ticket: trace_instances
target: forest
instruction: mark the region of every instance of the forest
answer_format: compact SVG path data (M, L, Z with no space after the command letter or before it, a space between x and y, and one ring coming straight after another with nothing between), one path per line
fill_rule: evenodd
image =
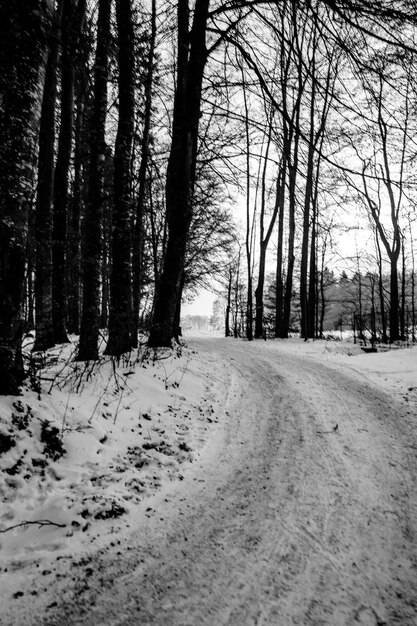
M96 361L100 352L117 357L136 348L143 335L150 348L169 347L181 336L181 303L203 287L215 289L225 334L249 339L298 335L304 338L322 337L327 329L348 326L381 342L416 341L416 309L417 9L414 1L368 0L113 0L17 0L0 4L0 394L16 394L25 376L22 342L32 336L35 355L77 337L76 361Z

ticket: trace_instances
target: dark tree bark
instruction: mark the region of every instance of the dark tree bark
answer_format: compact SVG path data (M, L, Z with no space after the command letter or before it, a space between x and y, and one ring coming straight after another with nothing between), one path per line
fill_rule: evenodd
M327 72L322 106L317 120L317 101L320 94L317 88L317 67L316 50L319 36L315 25L313 25L309 45L311 49L311 57L308 70L311 77L310 98L309 141L304 201L300 281L301 329L301 336L306 339L315 337L316 318L317 266L316 255L317 207L318 186L324 135L329 110L334 93L334 78L336 73L337 59L331 54L328 59Z
M317 335L318 291L319 291L318 282L317 259L317 238L318 216L318 184L320 176L320 156L318 156L318 161L316 165L315 181L311 204L311 238L310 249L309 272L308 298L307 309L307 329L308 337L312 338ZM321 144L320 150L323 148Z
M229 337L231 333L230 326L231 301L232 299L232 291L233 275L232 266L229 266L228 271L227 297L227 300L225 312L225 337Z
M415 295L415 273L416 267L415 262L414 241L411 214L410 212L408 215L408 224L410 237L411 259L411 291L410 295L411 299L411 315L412 337L413 344L416 340L416 318Z
M285 193L287 166L285 153L283 156L282 170L282 178L280 188L278 222L277 255L275 289L275 319L274 336L279 337L280 330L282 326L283 318L284 289L283 270L283 252L284 230L285 204Z
M275 203L266 234L265 233L265 197L266 175L266 167L268 154L268 150L265 156L265 165L262 180L262 194L260 220L260 251L258 277L257 286L255 290L255 338L262 338L264 334L263 320L264 310L264 303L263 299L265 279L266 253L279 210L282 203L282 163L280 166L277 178ZM270 133L271 135L272 126L270 126ZM270 134L267 140L270 141Z
M390 258L390 307L389 311L390 341L392 342L400 340L399 315L399 295L398 272L398 260L399 254L392 254Z
M381 316L382 338L382 342L385 343L388 341L387 328L386 316L385 305L385 298L383 280L383 270L382 257L378 234L379 233L375 232L375 236L377 252L378 276L378 288Z
M406 338L406 271L405 248L404 244L405 240L404 235L401 236L402 248L402 261L401 284L401 295L400 318L400 337L403 342Z
M374 348L376 340L376 326L375 303L375 285L376 279L375 275L369 274L369 278L371 295L371 344Z
M324 252L322 252L322 265L320 275L319 287L320 307L319 332L319 338L323 339L324 322L326 307L325 289L324 280L324 268L325 270L324 261Z
M134 234L133 255L133 304L132 343L133 347L137 347L138 343L138 330L140 306L142 288L144 221L145 199L145 194L147 182L147 173L149 158L150 125L151 121L152 105L152 96L156 34L156 0L152 0L151 27L151 34L149 48L147 72L145 84L144 123L141 150L141 159L138 180L138 194L136 210L136 218Z
M53 264L52 281L53 325L55 343L65 343L69 341L66 332L67 310L67 274L66 259L69 169L71 156L74 112L74 56L76 32L76 9L75 0L63 0L62 29L61 94L61 111L60 126L54 184L53 242L52 255Z
M12 2L2 2L0 6L0 173L0 394L17 394L24 375L21 347L23 326L23 301L29 203L32 189L33 149L38 133L38 125L36 120L39 116L40 69L44 61L46 39L42 29L49 19L49 6L40 0L16 0Z
M114 159L112 154L110 148L106 148L106 158L104 170L102 216L101 265L100 263L101 284L100 328L108 328L109 322L110 292L110 278L112 263L112 222L113 204L114 174Z
M373 200L370 195L367 184L365 174L366 167L364 166L362 174L362 178L364 186L364 193L373 219L375 224L376 234L376 238L381 240L383 244L390 262L390 295L389 318L389 337L391 342L400 339L399 318L399 296L398 273L398 261L401 250L401 235L398 220L398 214L399 208L394 199L393 187L388 164L388 155L387 151L386 140L384 140L384 160L386 168L384 182L387 188L391 209L392 239L389 241L386 233L380 219L380 209ZM380 274L383 269L380 266Z
M316 305L317 283L318 274L317 273L317 260L316 256L317 252L316 231L316 217L314 207L312 209L311 236L310 248L309 271L308 300L307 303L307 336L312 339L315 335L316 317Z
M52 311L52 215L54 170L55 134L55 115L57 88L57 69L58 65L60 33L63 3L61 2L53 17L53 22L49 38L49 46L45 74L39 136L38 179L35 213L35 238L36 244L35 279L36 336L34 350L45 350L55 345Z
M304 196L302 238L300 272L300 298L301 320L301 337L305 339L309 336L308 329L308 259L309 247L310 225L310 217L313 189L314 160L315 154L315 139L314 116L315 110L316 88L314 78L311 87L310 118L309 140L308 153L306 168L306 178ZM315 71L315 61L313 52L312 72L314 77Z
M255 215L251 215L250 180L251 180L250 163L251 161L249 119L249 110L247 96L247 88L243 66L241 66L242 87L245 117L244 121L245 129L245 146L246 168L246 222L245 241L247 280L246 324L246 337L249 341L253 341L253 279L252 270L253 226L255 219ZM256 210L256 205L255 203L254 214Z
M181 295L181 283L184 270L187 239L192 216L192 200L195 177L198 130L200 113L202 80L207 56L205 39L208 14L209 0L196 0L192 28L189 32L189 11L188 0L178 0L178 48L177 81L174 104L172 140L167 172L166 191L166 207L169 232L162 273L156 291L154 311L148 343L151 347L170 346L174 333L174 322L177 302Z
M98 26L96 56L94 70L94 100L91 124L89 181L88 186L88 195L82 243L83 261L83 296L79 351L77 356L78 360L96 360L98 356L100 285L101 225L102 214L104 170L106 154L105 130L107 103L108 52L110 37L110 16L111 0L100 0L99 5Z
M34 246L34 224L33 226L34 217L33 210L29 216L29 239L27 247L27 261L25 297L26 306L25 321L25 331L35 330L35 317L34 294L34 269L35 261L34 257L35 253Z
M290 327L290 320L293 291L293 279L295 259L295 242L296 224L295 219L297 200L297 181L299 157L301 99L305 89L305 80L299 67L297 73L297 96L292 105L291 115L289 106L292 100L288 97L287 80L290 71L291 57L289 53L286 62L282 64L281 82L282 94L283 120L283 166L287 168L288 176L288 253L285 289L283 293L282 315L280 319L276 318L275 327L275 335L281 338L288 338ZM291 5L291 19L293 34L290 52L294 52L299 38L299 31L296 17L295 4ZM277 284L280 279L277 274ZM279 303L276 307L278 312Z
M102 218L102 233L100 270L101 276L101 295L100 318L100 328L108 328L109 322L110 290L110 278L112 262L112 222L113 200L113 182L114 174L113 159L107 158L104 174L104 196Z
M88 84L87 62L88 58L87 42L83 36L83 24L85 16L85 0L79 0L78 9L78 20L81 42L80 50L75 66L75 101L74 146L74 177L69 228L68 255L68 313L67 328L69 333L80 334L80 324L81 304L80 300L81 276L81 217L83 213L85 194L84 187L88 140L86 126L86 103Z
M182 335L181 322L181 313L182 299L178 297L177 302L177 306L175 311L174 322L174 330L175 336L178 340ZM182 283L180 289L182 293L182 291L184 287L184 273Z
M294 130L291 134L288 143L288 154L284 156L288 164L288 220L289 224L288 233L288 255L286 280L284 297L282 322L278 336L281 338L288 338L290 327L291 306L293 293L293 280L295 257L294 251L295 245L295 235L296 227L295 218L297 198L297 194L296 190L299 156L299 143L300 137L298 132L300 117L300 102L302 91L302 80L300 75L299 80L299 90L293 113L294 124L291 126Z
M132 248L131 229L132 220L130 168L134 125L134 37L131 0L116 0L116 9L118 36L119 76L119 116L114 159L114 198L112 220L112 258L110 286L109 338L105 353L111 355L119 355L132 349L132 281L131 252Z

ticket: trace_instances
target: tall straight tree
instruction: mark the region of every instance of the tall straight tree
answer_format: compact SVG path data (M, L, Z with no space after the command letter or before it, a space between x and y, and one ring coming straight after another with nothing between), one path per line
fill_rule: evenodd
M282 107L283 111L282 120L282 159L280 171L281 178L280 182L280 192L277 198L279 212L278 217L277 250L275 306L275 324L274 333L275 337L282 336L283 328L284 298L283 261L284 247L284 227L286 187L288 165L291 158L291 148L294 131L294 127L293 123L289 124L290 115L288 109L288 97L287 88L292 59L292 52L295 44L294 37L288 37L290 44L290 49L288 52L285 45L280 45L280 86L282 97ZM281 13L281 32L285 32L287 12L287 3L285 3ZM294 106L292 121L293 121L296 108Z
M134 33L131 0L116 0L116 11L118 38L119 94L119 116L114 158L114 195L112 221L112 259L110 285L109 337L105 354L119 355L130 350L132 346L132 270L131 257L132 245L131 230L132 216L131 193L131 170L132 142L134 130L134 88L135 74L134 51Z
M268 138L262 177L261 205L260 210L259 239L259 245L260 249L259 258L258 281L255 291L256 308L255 321L255 338L262 338L264 334L264 327L263 323L264 311L264 299L263 301L265 278L266 258L267 250L269 243L279 210L282 205L282 198L284 187L282 182L283 176L283 172L282 161L280 164L277 178L275 202L268 226L265 233L266 192L266 175L268 160L268 155L272 132L273 118L273 112L271 111L269 122Z
M34 350L46 350L55 344L52 313L52 218L55 141L55 118L57 87L57 72L61 21L63 4L62 0L52 16L51 30L48 39L49 43L44 83L39 135L38 172L38 180L35 213L35 231L36 247L35 280L36 336Z
M49 5L41 0L16 0L0 3L0 199L0 395L17 393L24 376L21 348L23 326L22 313L29 202L32 189L33 147L37 137L40 102L40 70L44 61L46 40L44 30L50 11Z
M192 200L195 178L198 131L201 103L201 94L203 75L207 57L206 34L209 4L209 0L196 0L194 7L194 15L191 30L189 26L189 0L178 0L178 48L176 86L173 115L172 138L167 172L166 189L166 209L169 232L163 268L156 290L153 318L148 343L152 347L163 346L170 347L174 332L175 313L181 293L181 288L184 270L187 238L192 216Z
M53 246L52 251L53 264L52 281L53 323L55 342L60 343L68 342L66 331L67 303L66 284L66 270L67 223L68 203L68 185L72 143L74 111L74 63L76 44L79 37L77 21L76 0L63 0L62 26L61 97L60 126L54 184ZM81 0L80 5L85 4L85 0Z
M316 61L317 32L313 28L313 32L307 44L307 48L310 53L311 49L311 59L308 69L312 77L310 88L310 95L309 110L307 114L309 120L308 139L308 146L306 164L306 176L304 192L302 237L300 269L300 281L301 337L307 339L308 335L307 320L308 298L308 260L312 195L314 184L314 174L315 152L316 143L315 138L316 131L315 124L315 113L317 96L316 71ZM302 50L299 46L298 51L300 59L300 71L302 71Z
M318 113L318 118L319 124L314 136L314 147L316 154L314 165L313 182L310 191L310 199L311 221L309 282L307 296L307 305L306 310L302 312L304 324L303 328L306 332L306 337L314 338L316 329L316 319L318 280L317 267L317 233L318 211L318 186L320 178L320 171L322 159L324 140L328 116L334 95L335 88L334 84L337 68L337 58L335 62L332 54L328 60L328 65L324 88L323 100L321 109Z
M87 101L89 79L88 70L88 64L89 48L87 40L84 20L84 26L80 28L81 44L77 52L75 67L75 109L74 132L74 173L72 191L72 198L69 225L68 260L68 314L67 328L70 333L80 334L81 265L81 217L84 213L85 199L85 188L84 179L88 154Z
M132 337L133 347L137 347L138 343L138 331L140 304L142 287L143 259L143 237L144 227L145 193L147 181L147 172L149 160L149 151L152 105L152 96L154 69L154 62L156 38L156 0L152 0L151 19L151 32L145 82L145 93L144 112L143 131L141 147L141 158L138 179L138 195L136 209L136 218L134 234L133 251L133 306Z
M253 269L252 265L253 239L256 205L256 196L253 214L251 216L250 203L251 176L250 167L251 159L249 121L249 110L246 80L243 65L239 62L241 73L242 88L244 109L245 143L246 177L246 221L245 244L247 271L247 292L246 315L246 337L249 341L253 340Z
M82 245L83 253L83 286L82 313L79 348L77 356L78 360L96 360L98 356L100 285L101 227L102 216L104 169L106 154L105 128L107 109L108 51L109 52L111 0L99 0L99 8L97 30L97 41L94 71L94 99L91 126L90 149L90 161L88 187L88 197L84 224Z

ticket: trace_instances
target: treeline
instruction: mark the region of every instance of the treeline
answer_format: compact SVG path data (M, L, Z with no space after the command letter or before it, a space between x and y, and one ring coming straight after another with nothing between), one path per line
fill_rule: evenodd
M34 351L42 351L68 340L68 333L79 334L77 360L98 359L101 329L108 329L106 354L119 355L137 346L139 331L149 331L154 310L153 345L169 345L179 332L182 290L196 288L215 272L229 247L233 228L229 212L221 205L225 194L209 163L204 162L206 147L194 145L188 145L188 93L183 92L184 71L166 51L164 59L157 51L168 37L175 48L175 3L158 7L155 1L144 4L130 0L28 0L20 0L0 7L2 43L1 56L1 146L0 231L1 243L0 310L0 391L6 393L17 390L24 374L21 351L23 333L35 329ZM179 2L178 15L184 15L176 36L181 45L189 47L189 3ZM163 340L159 308L170 315ZM161 284L159 306L154 306L156 284ZM194 110L193 127L201 114ZM169 121L173 109L174 123Z
M339 275L325 268L324 272L319 274L317 283L318 289L316 296L315 327L311 338L324 338L327 333L336 330L352 330L359 338L364 335L375 342L390 342L389 331L390 274L381 275L371 272L361 273L356 271L350 276L344 271ZM247 337L246 318L246 302L247 292L245 283L233 283L231 291L231 298L225 290L214 303L211 324L215 329L223 328L226 336ZM406 272L404 277L400 274L401 290L399 296L400 305L399 314L400 340L413 342L417 341L416 296L415 289L417 277L416 273ZM278 337L276 321L276 283L275 276L269 275L266 280L262 339ZM287 336L301 336L301 305L299 295L295 290L293 295Z
M411 210L413 195L415 65L414 36L417 15L406 1L393 8L391 2L282 0L166 2L130 0L18 0L0 5L0 393L16 393L24 375L21 351L23 332L35 328L35 352L68 341L68 333L80 334L76 359L97 360L102 328L107 329L105 354L117 356L137 346L139 331L146 331L150 347L170 346L179 337L182 295L222 276L226 284L229 327L240 323L248 339L264 335L267 256L275 241L274 334L287 337L298 300L301 336L313 336L320 325L320 280L332 242L333 226L343 220L344 206L362 203L376 236L380 267L388 260L390 269L386 332L393 341L402 333L399 273L401 258L414 259ZM244 198L245 232L238 236L229 211L233 195Z

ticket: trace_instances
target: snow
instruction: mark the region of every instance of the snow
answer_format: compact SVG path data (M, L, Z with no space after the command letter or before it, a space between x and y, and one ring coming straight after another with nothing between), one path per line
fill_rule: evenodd
M102 559L101 576L108 568L107 589L129 568L128 551L137 550L147 567L139 572L146 620L140 623L273 624L273 607L263 623L255 609L270 586L275 573L261 583L256 581L257 562L266 561L279 529L285 540L277 549L283 564L294 558L287 581L299 576L289 592L284 583L286 601L280 607L282 624L303 623L297 612L318 610L304 607L310 586L318 597L324 591L298 570L298 544L323 542L329 525L329 543L343 524L343 510L349 511L360 526L370 504L384 518L384 481L393 494L403 478L395 473L405 452L401 447L415 429L417 414L417 347L366 354L351 341L302 341L298 339L251 342L227 340L200 333L188 338L188 346L177 350L146 351L145 345L119 361L103 356L97 364L74 363L75 342L48 352L38 376L42 389L39 394L28 386L19 397L0 399L0 433L13 435L15 446L0 455L0 587L3 598L0 625L9 626L29 625L34 605L41 616L65 599L69 590L58 586L75 565L88 568L89 601L92 613L101 589L88 567ZM391 527L380 523L371 536L355 537L353 528L346 528L344 553L336 542L326 548L326 562L346 569L346 607L354 595L347 554L368 573L360 582L366 592L376 595L371 608L366 604L355 607L358 623L374 624L372 615L387 612L375 588L386 585L387 560L378 550L377 542L391 541L402 560L406 559ZM138 579L124 577L111 594L115 607L104 604L96 618L47 623L129 624L131 617L121 618L124 594L132 594ZM63 435L64 455L46 456L40 433L46 420ZM206 583L224 595L215 618L212 607L201 617L206 599L203 560L211 572ZM186 587L174 592L165 587L159 603L152 604L156 586L171 579L173 566L178 568L178 584ZM387 398L404 413L403 421L395 425L395 442L384 412L389 409ZM342 612L316 622L330 625L354 623L342 619ZM181 551L187 551L187 534L193 561L178 565ZM182 604L189 621L173 617L174 606ZM256 501L259 519L237 495ZM329 471L327 487L317 490L317 502L311 495ZM229 558L237 566L236 582L225 564ZM274 432L277 410L283 421L282 432ZM344 482L334 492L332 472ZM102 617L113 610L120 615L111 622ZM272 531L267 522L273 513L277 528ZM370 405L375 406L376 422L370 422ZM371 592L365 587L371 576L376 576ZM336 422L339 426L338 438L330 438ZM381 574L368 570L373 559ZM115 564L120 553L124 553L124 566ZM358 490L347 500L351 482ZM240 542L244 542L245 566L242 560ZM225 527L217 526L217 509ZM414 511L417 497L406 505ZM305 571L320 567L314 560ZM300 597L295 597L295 587L301 584ZM233 519L229 538L227 518ZM363 555L349 553L363 547ZM330 503L341 503L331 513ZM279 510L286 511L284 524ZM325 445L326 455L318 456Z
M379 347L376 352L365 353L359 343L354 344L352 340L332 340L328 341L312 340L305 342L298 339L281 340L281 348L294 354L305 355L341 367L378 386L383 390L392 394L394 398L409 400L417 405L417 346L405 347Z
M223 399L210 391L213 386L221 387L227 379L224 364L200 361L192 349L148 351L143 347L118 361L103 356L97 364L74 362L75 345L71 344L48 351L45 367L37 373L42 390L39 394L27 386L20 397L0 398L0 432L12 435L17 443L9 451L0 455L0 492L2 500L0 511L0 559L3 574L18 568L24 577L24 565L50 559L52 555L80 554L89 546L105 542L108 536L129 527L143 501L170 482L182 479L183 468L195 459L216 421L216 406ZM64 454L55 459L44 452L45 444L41 442L41 426L47 422L63 435ZM2 588L7 594L20 586L19 576L2 576ZM28 422L28 429L15 426L25 418ZM43 525L29 523L37 520L47 520Z

